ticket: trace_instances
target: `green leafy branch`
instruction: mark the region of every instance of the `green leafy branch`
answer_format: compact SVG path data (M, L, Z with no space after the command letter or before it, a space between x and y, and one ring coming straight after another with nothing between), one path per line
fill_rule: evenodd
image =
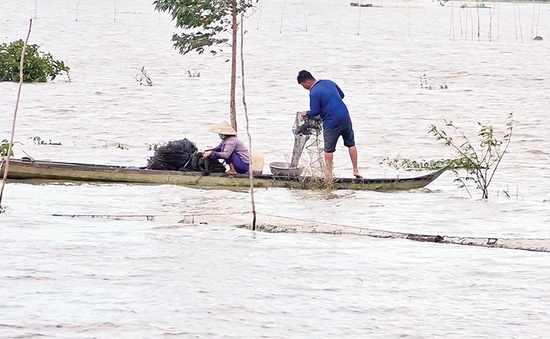
M8 151L10 150L10 144L8 140L7 139L3 139L1 144L0 145L0 156L3 157L8 157ZM10 151L9 157L12 157L13 155L13 150Z
M459 182L459 187L467 188L466 186L467 182L475 182L476 188L482 190L482 199L488 199L489 195L488 189L501 162L510 144L513 128L513 113L508 114L508 121L506 125L506 134L499 140L495 134L493 127L488 125L484 125L478 122L480 129L478 133L479 141L479 149L475 148L469 138L451 121L445 121L445 126L451 128L459 136L457 141L444 130L431 124L429 132L435 136L437 141L442 140L445 146L450 146L456 151L459 157L453 161L453 165L450 169L455 173L456 177L455 182ZM464 169L468 175L460 175L458 169Z
M153 4L158 12L169 12L176 27L185 30L179 34L174 33L172 37L174 44L174 48L178 50L180 54L184 55L192 51L202 54L210 47L210 53L214 55L219 52L212 47L219 45L229 45L229 38L222 36L223 33L231 31L232 19L232 5L234 0L220 0L216 1L206 0L155 0ZM237 14L243 13L252 6L258 0L237 0Z

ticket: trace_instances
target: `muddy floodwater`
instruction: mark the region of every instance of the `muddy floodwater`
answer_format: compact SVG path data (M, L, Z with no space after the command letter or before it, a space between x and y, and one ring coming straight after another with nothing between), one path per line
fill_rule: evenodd
M35 184L9 181L5 187L0 225L0 338L531 338L546 338L550 330L550 260L549 253L419 242L348 235L267 233L232 227L231 214L250 212L250 192L195 189L168 185L78 184ZM444 128L444 119L455 122L477 145L478 122L492 125L499 136L505 134L508 113L514 113L513 138L489 189L490 199L482 202L480 190L458 188L450 171L423 189L405 192L339 191L333 193L279 189L255 189L254 196L258 215L392 232L463 237L550 239L550 134L547 122L550 104L550 5L483 2L487 8L475 8L475 3L374 1L372 7L352 7L347 0L261 1L246 20L244 45L246 98L253 149L265 155L264 172L269 172L268 162L289 161L293 146L292 127L296 111L308 109L308 93L295 81L298 70L307 69L318 79L332 79L342 88L353 122L361 172L364 177L404 177L422 174L384 166L384 159L440 160L456 154L427 132L432 124ZM60 1L3 0L0 4L0 44L26 38L30 18L33 22L30 42L70 66L70 80L64 75L47 84L23 84L16 123L14 157L30 156L35 159L144 167L154 144L187 138L203 149L217 145L219 136L208 132L211 126L229 118L229 46L215 56L177 53L170 40L176 30L168 14L155 12L150 0ZM10 138L18 84L0 82L0 140ZM335 175L350 178L353 169L341 140L335 152ZM179 223L183 215L226 214L228 219L208 224ZM239 72L237 95L239 136L248 143ZM155 85L139 84L142 67ZM88 217L94 215L128 217L120 219ZM127 216L156 215L153 220Z

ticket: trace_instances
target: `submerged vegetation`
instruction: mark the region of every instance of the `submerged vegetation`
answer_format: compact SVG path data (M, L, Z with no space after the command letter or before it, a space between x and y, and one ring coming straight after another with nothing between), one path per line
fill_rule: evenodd
M0 157L8 157L8 152L10 152L9 157L13 156L13 152L14 151L10 150L10 144L8 140L6 139L4 139L0 145Z
M454 173L456 177L455 182L462 188L466 189L471 198L472 196L466 184L470 182L475 184L477 189L481 190L483 199L489 199L489 187L501 161L506 153L511 140L513 128L513 113L508 114L508 121L506 125L506 133L500 138L497 137L492 126L479 123L478 142L473 143L465 133L451 121L445 120L445 127L452 129L452 132L456 139L444 130L435 125L431 125L429 132L435 136L438 141L443 141L445 146L450 146L457 152L458 158L451 159L429 160L414 160L397 158L395 159L384 159L382 163L396 169L419 170L434 170L446 167ZM479 144L478 148L473 146Z
M513 129L513 113L509 113L506 126L506 132L500 139L496 136L492 126L479 123L480 128L478 133L479 141L479 147L476 149L468 137L451 121L445 121L445 126L454 130L455 134L458 134L458 140L454 139L443 130L432 124L429 132L435 136L437 140L443 141L445 145L453 148L459 156L454 162L455 166L451 167L456 176L455 181L459 183L459 186L467 189L466 184L468 181L472 181L476 184L476 188L481 190L483 199L489 199L489 187L501 161L502 161L510 143ZM466 171L466 175L460 175L457 169L462 169Z
M27 45L24 58L23 73L23 82L45 82L53 80L58 76L64 73L69 77L69 67L63 61L55 60L51 54L39 51L40 46L35 44L31 45ZM22 53L24 44L23 40L18 40L8 44L3 42L0 46L0 82L4 81L19 82L20 78L20 66Z
M434 79L430 78L424 73L420 78L420 85L422 89L432 90L439 89L448 89L447 85L444 81L440 80L437 86L434 83Z
M29 137L28 139L33 141L33 144L38 145L55 145L59 146L62 145L61 142L52 142L52 140L50 138L48 142L47 142L39 136L35 136L33 137Z
M133 76L136 81L141 85L149 86L153 86L154 84L151 79L149 75L147 73L144 66L140 69L140 73L137 74Z

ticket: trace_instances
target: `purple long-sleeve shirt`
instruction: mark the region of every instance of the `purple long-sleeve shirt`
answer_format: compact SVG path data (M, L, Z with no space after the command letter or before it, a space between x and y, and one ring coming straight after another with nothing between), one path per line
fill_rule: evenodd
M235 152L243 162L248 164L250 160L249 153L247 148L244 143L235 136L230 136L225 139L217 146L211 150L211 156L216 159L220 158L225 159L229 159L232 153Z

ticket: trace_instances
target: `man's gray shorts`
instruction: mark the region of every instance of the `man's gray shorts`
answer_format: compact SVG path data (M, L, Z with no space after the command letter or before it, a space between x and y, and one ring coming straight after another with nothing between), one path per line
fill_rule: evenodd
M336 147L337 142L340 136L342 136L346 147L350 147L355 146L354 135L352 124L351 120L348 122L340 125L334 128L330 129L323 129L324 139L324 151L328 153L334 152Z

